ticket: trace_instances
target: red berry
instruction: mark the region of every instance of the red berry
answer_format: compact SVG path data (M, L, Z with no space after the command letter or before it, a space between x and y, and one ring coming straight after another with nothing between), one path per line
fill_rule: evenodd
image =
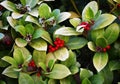
M40 72L39 72L36 74L38 78L39 76L40 78Z
M109 44L106 48L107 49L109 50L111 48Z
M106 52L108 50L105 48L103 48L103 52Z

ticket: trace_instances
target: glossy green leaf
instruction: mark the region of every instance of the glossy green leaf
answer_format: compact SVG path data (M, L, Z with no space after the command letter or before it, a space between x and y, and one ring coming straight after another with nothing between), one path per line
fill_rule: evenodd
M38 65L40 65L38 66L42 68L42 70L46 71L47 67L46 67L45 63L41 62L40 61Z
M31 11L30 11L27 13L35 17L38 17L39 16L38 11L38 7L33 8Z
M11 27L15 28L15 27L17 24L17 20L13 19L13 18L9 16L8 15L7 20Z
M10 66L8 67L1 73L11 78L18 78L19 72L14 71L14 67Z
M33 17L28 15L25 20L26 21L31 22L39 26L40 28L41 26L36 18Z
M76 32L76 30L70 27L62 27L60 28L55 31L55 35L60 35L67 36L80 35L82 33Z
M112 0L118 3L120 3L120 1L118 0Z
M101 75L97 74L98 75L93 75L90 79L91 83L94 84L104 84L104 79Z
M2 33L0 33L0 40L4 38L4 34Z
M80 76L81 80L84 80L86 78L91 78L89 77L93 76L93 72L87 69L81 68L80 69Z
M33 8L35 5L36 7L36 5L38 2L38 0L26 0L26 6L30 6L28 7Z
M106 65L108 61L108 54L106 53L102 53L98 52L100 53L95 53L94 57L93 58L93 62L94 66L99 73Z
M15 4L9 1L4 1L0 3L2 4L1 5L10 11L17 11Z
M47 44L44 40L39 38L39 39L32 40L29 45L35 49L41 51L47 51Z
M71 14L67 12L62 12L62 14L61 12L57 18L57 23L60 23L68 19L69 17L70 19Z
M70 50L69 53L69 58L64 61L60 62L63 64L68 67L69 67L75 64L76 62L76 54Z
M45 31L41 29L36 29L34 33L32 38L35 39L36 39L42 36L43 32Z
M88 21L88 19L92 19L93 17L94 16L95 16L98 11L98 5L96 1L92 1L88 3L85 7L82 13L82 17L83 21ZM92 13L92 18L91 16Z
M92 27L93 30L96 30L104 28L112 23L116 18L114 15L110 14L103 14L100 16L99 17L95 22L95 23Z
M38 66L39 62L41 62L45 63L46 59L46 52L44 51L40 51L34 50L33 55L33 60L34 60L36 65Z
M16 60L9 56L5 56L1 59L11 64L12 66L17 67L18 66Z
M92 84L88 78L85 78L82 82L81 84Z
M96 50L95 42L94 44L91 40L89 43L88 41L88 47L90 50L95 52Z
M76 28L81 22L82 21L78 18L73 18L68 21Z
M33 28L32 24L28 24L24 26L26 27L25 28L27 33L32 35L34 32L34 26Z
M19 84L34 84L34 81L29 74L25 73L23 73L21 72L18 80L19 82Z
M59 60L64 61L69 57L69 52L67 48L63 47L64 48L61 48L57 50L54 52L53 53L55 57Z
M52 70L49 74L50 75L46 75L50 78L55 79L62 79L70 75L71 73L68 68L64 65L60 64L55 64Z
M15 49L13 53L13 56L15 60L18 64L18 65L23 63L24 61L23 55L22 51L18 48L19 49Z
M79 49L83 47L87 44L88 41L85 39L81 37L74 37L70 39L66 44L66 46L70 49L74 50L75 49Z
M104 36L106 39L108 43L108 44L112 44L115 40L116 41L119 35L119 28L118 24L114 23L115 24L111 24L105 31Z
M16 45L20 47L25 47L27 45L27 41L21 38L16 38L15 41Z
M53 17L54 15L56 19L60 13L60 10L58 9L54 9L52 13Z
M26 0L21 0L19 1L23 4L21 5L24 5L26 4Z
M13 12L11 16L12 16L13 19L18 19L24 16L22 15L24 14L21 14L17 12Z
M75 65L74 65L70 67L70 70L72 74L77 74L79 71L79 67Z
M90 34L91 32L91 38L93 42L96 42L96 40L98 37L102 37L104 34L104 29L100 29L100 30L91 31Z
M109 67L111 71L115 70L119 70L120 68L120 61L118 60L114 60L109 62Z
M98 37L96 40L96 46L105 47L108 45L107 40L103 37Z
M48 84L57 84L57 81L53 79L49 79Z
M26 36L27 34L26 28L22 25L19 25L15 27L15 30L21 34L22 36Z
M54 60L50 60L48 63L48 67L51 71L53 67L55 62Z
M51 9L46 3L42 3L39 8L39 14L41 18L50 18L51 14Z

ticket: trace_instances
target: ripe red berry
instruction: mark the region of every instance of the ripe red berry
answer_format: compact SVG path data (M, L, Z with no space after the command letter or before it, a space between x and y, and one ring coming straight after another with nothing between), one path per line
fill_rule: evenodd
M105 47L107 48L106 49L108 50L112 47L109 45Z
M39 76L41 75L39 71L36 75L38 76L36 77L41 77Z
M105 48L103 48L103 52L106 52L108 50Z

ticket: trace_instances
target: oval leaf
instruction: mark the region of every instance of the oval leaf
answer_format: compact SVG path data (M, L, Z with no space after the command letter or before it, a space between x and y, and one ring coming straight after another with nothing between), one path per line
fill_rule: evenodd
M82 21L78 18L72 18L74 19L70 19L69 22L76 28L81 22Z
M39 39L32 40L29 45L35 49L41 51L47 51L47 43L43 40L39 38Z
M18 19L24 16L22 15L24 14L21 14L17 12L13 12L12 15L13 20L14 19Z
M9 16L8 15L7 20L11 27L15 28L15 27L17 24L17 20L13 19L13 18Z
M27 45L27 41L21 38L16 38L15 41L16 45L20 47L25 47Z
M57 23L60 23L68 19L69 17L70 19L71 14L67 12L62 12L62 14L61 12L57 18Z
M29 74L23 73L21 72L18 80L19 82L19 84L34 84L34 81Z
M96 47L94 43L91 41L89 42L88 43L88 47L90 50L95 52L96 51Z
M119 35L119 28L118 24L114 23L115 24L111 24L105 31L104 36L106 39L108 43L108 44L112 44L115 40L116 41Z
M8 67L1 73L11 78L18 78L19 72L14 71L14 67L10 66Z
M95 22L95 23L92 27L93 30L101 29L104 28L112 23L116 18L114 15L110 14L102 14L102 15L98 17L98 18Z
M58 29L55 31L56 36L57 35L62 35L67 36L80 35L82 33L76 32L76 30L70 27L62 27Z
M53 53L55 57L59 60L64 61L69 57L69 50L68 52L67 48L64 47L59 49Z
M93 58L93 62L94 66L97 70L99 72L105 67L108 61L108 54L106 53L95 53L95 54Z
M90 80L87 78L85 78L82 82L82 84L91 84Z
M66 46L70 49L79 49L83 47L87 44L88 41L85 39L81 37L74 37L70 39L66 44Z
M55 79L62 79L70 75L71 73L68 68L64 65L60 64L55 64L52 70L49 74L50 75L46 75L50 78Z
M15 30L21 34L22 36L26 36L27 34L26 28L22 25L19 25L15 27Z
M114 60L109 62L109 66L111 71L115 70L119 70L120 68L120 61L118 60Z
M31 8L33 8L38 2L38 0L26 0L26 5L30 7Z
M98 11L98 5L96 1L92 1L86 5L82 13L82 17L83 21L88 21L88 18L90 20L91 19L95 16ZM92 18L91 16L92 14Z
M46 3L42 3L39 8L39 14L41 18L47 18L45 19L50 18L51 13L51 9Z
M17 11L15 4L9 1L4 1L0 3L2 6L11 11Z
M103 47L104 48L108 45L107 40L103 37L98 37L96 40L96 46Z

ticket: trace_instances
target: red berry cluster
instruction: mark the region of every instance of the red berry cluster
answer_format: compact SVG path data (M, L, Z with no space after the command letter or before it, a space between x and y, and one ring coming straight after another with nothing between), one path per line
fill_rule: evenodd
M105 52L111 48L109 44L108 46L107 46L104 48L100 47L96 47L96 50L99 52Z
M36 67L36 65L34 61L35 60L31 60L28 64L28 66Z
M90 30L90 26L92 26L87 22L83 22L79 25L82 26L86 31Z
M108 46L107 46L101 50L104 52L105 52L111 48L109 44Z
M64 46L64 40L59 39L61 38L56 38L54 42L54 46L50 45L48 47L48 52L53 52Z

